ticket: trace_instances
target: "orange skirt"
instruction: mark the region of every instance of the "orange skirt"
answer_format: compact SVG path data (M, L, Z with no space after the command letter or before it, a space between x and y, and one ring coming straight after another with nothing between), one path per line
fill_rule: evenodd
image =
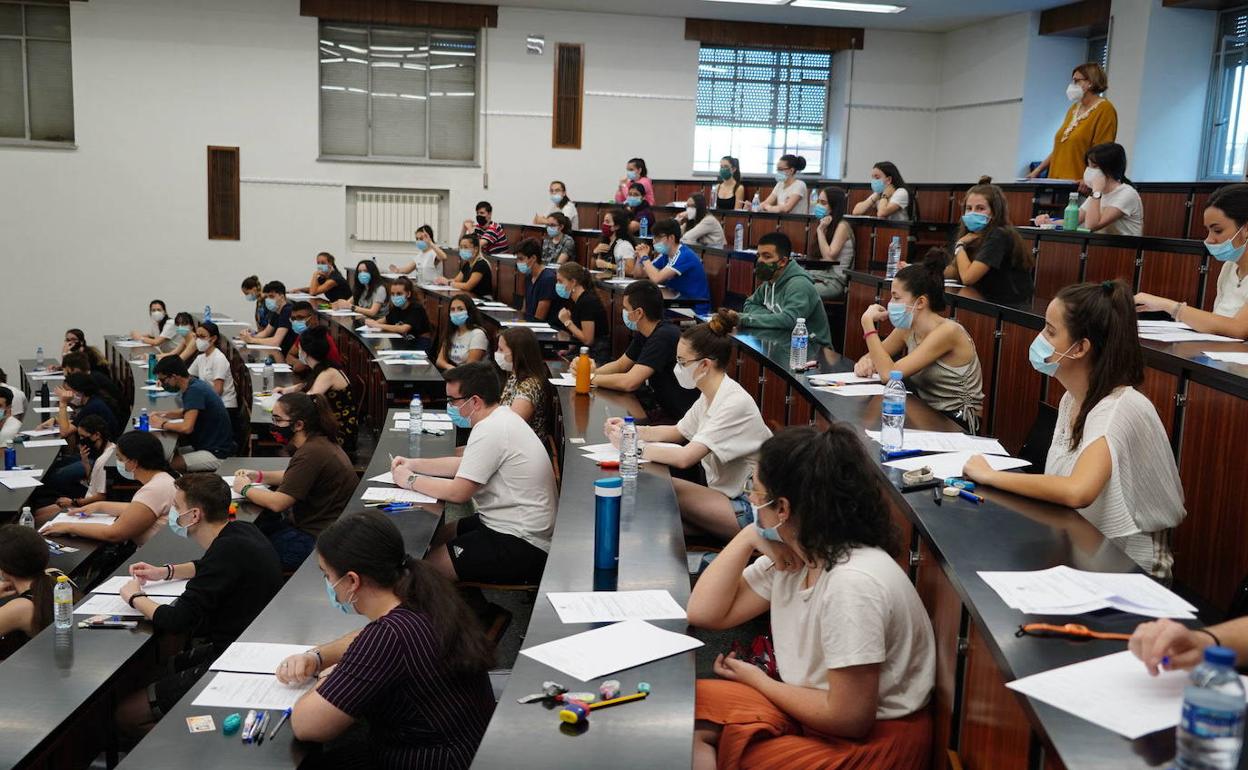
M723 726L716 753L718 770L790 770L797 767L824 770L925 770L929 764L932 727L930 712L925 709L903 718L877 721L870 735L863 742L828 736L804 728L752 687L733 681L698 679L697 684L695 718Z

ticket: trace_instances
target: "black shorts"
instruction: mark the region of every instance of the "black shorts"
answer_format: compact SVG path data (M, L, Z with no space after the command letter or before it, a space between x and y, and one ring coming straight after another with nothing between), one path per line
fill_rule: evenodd
M459 580L499 584L536 584L540 581L547 558L547 553L519 537L494 531L482 523L477 514L456 521L456 535L445 545Z
M165 671L161 678L147 686L147 695L153 716L158 719L171 710L176 704L207 672L217 657L216 649L210 644L201 644L178 653L165 664Z

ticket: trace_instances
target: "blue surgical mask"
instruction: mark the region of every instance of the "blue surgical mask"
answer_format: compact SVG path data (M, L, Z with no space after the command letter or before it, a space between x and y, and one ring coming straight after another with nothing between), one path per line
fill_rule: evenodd
M468 313L465 311L458 311L456 312L450 312L449 317L450 321L456 326L462 326L468 321Z
M531 274L531 266L526 262L517 261L517 269L521 274L526 275Z
M402 293L398 295L393 295L389 298L393 307L401 309L407 305L408 297Z
M1056 360L1050 362L1046 359L1053 357L1056 351L1054 347L1041 333L1036 336L1029 348L1029 360L1032 366L1039 372L1047 376L1053 376L1059 368L1061 358L1065 357L1074 346L1074 343L1064 353L1058 354Z
M324 578L327 596L332 606L344 614L352 614L356 611L350 602L344 603L339 601L334 589L337 584L345 575L338 580L332 583L328 580L328 576Z
M546 226L546 232L549 238L553 238L559 234L559 230L558 227L550 226Z
M627 205L633 207L639 207L642 201L642 198L637 196L627 196L626 201Z
M467 260L473 258L473 253L471 249L466 248L462 248L458 250L458 254L461 259Z
M371 282L371 273L364 271L357 271L356 277L358 282L363 285L368 286Z
M458 406L454 404L447 404L447 412L448 416L455 427L464 429L472 427L469 417L462 414Z
M265 306L268 311L272 312L276 312L278 309L278 303L276 299L269 297L265 297Z
M788 177L786 173L781 171L778 171L773 174L773 177L777 184L781 184L785 182Z
M124 479L134 481L135 477L133 473L127 469L124 462L118 460L116 463L116 468L119 475Z
M638 172L634 170L626 170L626 177L631 181L635 181L638 177Z
M563 200L563 196L556 194L551 194L550 199L552 203L559 204Z
M889 319L893 326L902 329L908 329L912 326L913 320L913 308L902 302L889 302L887 307L888 311Z
M414 241L414 245L419 251L423 251L429 249L429 245L426 241L422 240Z
M882 194L886 186L884 180L872 178L870 182L871 189L874 194Z
M666 256L670 254L671 250L671 245L665 242L654 243L654 251L661 256Z
M812 215L819 220L828 215L829 211L828 207L817 203L812 210Z
M175 326L175 331L178 335L185 336L190 334L191 330L189 326Z
M168 511L167 518L169 529L176 535L183 538L189 537L189 527L181 525L178 520L181 515L176 508L171 505Z
M317 271L321 273L328 273L330 270L330 265L322 263L318 263L316 266Z
M302 334L307 330L308 326L307 322L302 320L291 320L291 329L296 334Z
M1228 239L1219 243L1212 243L1207 241L1203 242L1210 255L1220 262L1234 262L1239 260L1244 253L1247 243L1238 247L1234 246L1233 241L1240 233L1245 228L1241 227Z
M763 527L759 522L758 510L773 504L775 500L772 500L760 505L756 505L750 503L753 519L754 526L758 529L760 535L766 540L779 543L784 543L783 539L778 530L778 525L774 527Z
M964 225L969 232L978 232L984 229L989 222L989 216L980 212L967 212L962 215L962 221Z
M622 320L629 331L636 331L638 327L637 322L630 319L628 309L622 309Z
M564 284L560 283L556 283L555 290L558 297L565 300L570 298L571 292L569 288Z

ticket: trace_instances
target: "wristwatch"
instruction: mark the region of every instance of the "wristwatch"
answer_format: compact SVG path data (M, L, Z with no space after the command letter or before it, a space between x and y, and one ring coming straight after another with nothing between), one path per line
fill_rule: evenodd
M1100 200L1103 196L1103 193L1099 191L1093 191L1090 196L1094 199Z

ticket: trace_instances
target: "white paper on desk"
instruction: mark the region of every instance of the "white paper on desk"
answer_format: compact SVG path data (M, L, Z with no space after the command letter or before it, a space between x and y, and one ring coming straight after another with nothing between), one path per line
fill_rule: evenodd
M553 330L549 323L545 322L515 321L504 321L500 324L505 327L530 328L530 329Z
M1138 336L1142 339L1173 343L1199 341L1222 342L1243 342L1235 338L1212 334L1182 331L1161 331L1157 332L1142 330Z
M218 320L214 318L212 322L218 326L242 326L244 327L249 325L247 322L231 320Z
M45 527L56 524L80 524L104 526L110 526L115 523L116 517L100 513L94 513L83 516L74 515L69 513L60 513L43 526Z
M643 620L626 620L618 623L584 632L522 650L522 654L585 682L610 674L701 647L703 642L686 635L663 630Z
M576 448L588 454L597 454L607 452L618 452L618 448L608 442L609 443L604 443L589 445L581 445Z
M234 642L210 666L209 670L273 675L282 661L291 656L306 652L311 649L311 645L245 642Z
M221 477L226 483L230 487L232 500L242 500L243 496L233 488L234 481L236 477L234 474L221 474ZM266 484L253 483L253 487L261 489L269 490L270 486Z
M33 381L47 381L64 379L64 375L59 372L44 372L42 373L33 373L28 375L28 378Z
M55 414L59 412L59 407L55 406L51 406L47 407L31 407L31 410L36 414ZM49 429L54 433L59 433L59 429Z
M281 684L273 674L217 672L202 692L195 699L191 705L206 707L262 709L281 711L291 707L314 683L291 687Z
M151 596L179 597L184 593L188 582L185 578L171 581L162 580L146 582L142 584L143 591ZM121 587L132 579L126 575L112 577L102 583L93 590L92 594L119 594Z
M1248 352L1204 351L1202 354L1207 357L1221 362L1244 365L1248 363Z
M420 288L428 291L449 292L457 291L454 288L448 285L441 285L420 283L422 284L418 284Z
M512 308L505 303L496 301L474 300L475 304L480 308L487 309L499 309L512 310Z
M1137 320L1137 326L1140 331L1150 330L1151 331L1159 331L1163 330L1172 331L1184 331L1193 329L1188 324L1176 321L1156 320Z
M326 311L322 311L325 315L333 317L362 317L362 314L349 309L333 309Z
M814 389L819 391L831 393L839 396L856 397L860 397L882 395L885 393L885 385L877 383L875 384L852 384L836 386L816 386Z
M1091 592L1104 597L1108 605L1125 612L1157 618L1195 618L1196 607L1145 574L1139 573L1105 573L1084 571L1062 566L1072 580L1083 585Z
M19 477L41 477L45 471L42 469L33 469L27 469L0 471L0 479Z
M281 350L280 346L254 343L246 343L246 348L253 350Z
M272 366L274 373L289 373L293 372L292 366L287 363L273 363ZM248 369L254 372L263 373L266 364L261 362L246 363Z
M375 351L375 355L381 358L391 357L404 358L414 358L427 359L428 355L426 351L416 350L385 349Z
M410 490L396 488L368 487L362 497L363 502L390 502L424 504L437 502L435 498Z
M1189 673L1182 671L1164 671L1156 677L1151 677L1141 662L1129 650L1069 665L1007 683L1007 687L1131 739L1177 726Z
M605 591L548 593L547 596L563 623L592 623L628 620L641 620L686 619L685 611L666 590L642 590L638 591Z
M840 384L879 384L879 377L860 377L851 372L840 372L817 374L810 375L808 378L809 382L814 385L827 385L835 383Z
M958 451L911 457L885 462L884 465L905 471L925 467L929 467L936 478L944 478L961 476L966 462L978 452L972 451ZM983 456L994 470L1009 470L1030 465L1028 461L1007 456L987 454Z
M136 340L118 340L113 342L114 347L127 348L134 348L146 346L146 343Z
M254 395L254 399L266 412L271 412L280 396L278 394L260 395Z
M985 454L1008 455L1008 451L995 439L968 435L958 432L947 432L912 430L904 430L904 450L918 450L940 452L968 451ZM880 444L881 438L881 431L865 430L866 435L872 440Z
M1074 615L1110 608L1147 617L1194 619L1195 608L1179 596L1142 573L1105 573L1076 570L1063 564L1046 570L1013 572L979 572L980 578L996 592L1008 606L1028 614L1059 615Z
M46 429L35 429L23 431L22 430L21 435L34 438L59 434L59 428L48 428Z
M594 453L586 453L584 457L594 463L613 462L618 462L620 458L619 450L614 450ZM638 464L644 464L651 461L643 458L638 458Z
M605 283L615 285L626 286L639 279L625 278L611 278L603 282Z
M58 438L56 439L42 439L34 441L27 441L23 443L23 447L30 448L51 447L66 446L68 442L64 439Z
M36 487L41 486L43 482L37 477L29 475L14 475L8 476L0 477L0 484L11 490Z
M125 617L140 618L144 617L142 612L127 605L119 595L112 594L92 593L74 609L73 615L114 615ZM178 597L158 596L149 597L156 604L165 605L172 604Z
M394 332L372 331L367 332L361 332L359 336L370 339L400 339L404 336Z

